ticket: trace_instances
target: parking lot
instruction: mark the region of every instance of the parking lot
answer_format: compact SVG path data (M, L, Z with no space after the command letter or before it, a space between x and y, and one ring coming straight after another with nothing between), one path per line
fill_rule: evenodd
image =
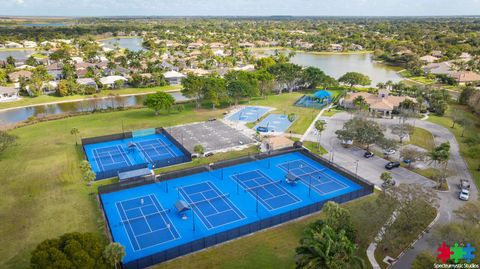
M248 137L241 132L227 125L221 121L216 120L214 121L210 121L184 125L176 126L168 128L168 132L188 150L193 153L195 145L200 144L204 146L205 152L220 151L236 147L240 147L255 143L254 139Z

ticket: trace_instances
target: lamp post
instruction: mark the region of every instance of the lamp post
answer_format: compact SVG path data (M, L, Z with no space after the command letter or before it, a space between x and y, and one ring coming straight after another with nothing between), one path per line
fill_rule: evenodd
M357 161L354 163L356 163L355 176L358 177L358 168L359 160L355 160Z

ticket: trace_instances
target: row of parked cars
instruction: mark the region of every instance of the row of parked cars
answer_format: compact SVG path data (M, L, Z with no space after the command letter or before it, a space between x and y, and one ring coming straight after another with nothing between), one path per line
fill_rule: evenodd
M391 161L393 162L388 162L385 166L386 169L390 170L395 168L400 167L400 163L399 162ZM371 158L375 155L373 152L367 151L364 153L364 157L367 158ZM397 152L393 149L391 149L384 152L384 154L388 156L391 155L395 154Z

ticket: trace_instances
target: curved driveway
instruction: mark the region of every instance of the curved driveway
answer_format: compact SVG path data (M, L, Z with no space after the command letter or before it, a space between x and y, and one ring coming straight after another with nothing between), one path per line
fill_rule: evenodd
M365 159L363 156L364 150L357 148L345 148L341 146L340 142L335 135L335 131L342 128L344 123L351 118L350 114L344 112L335 114L331 117L319 117L327 122L326 129L321 135L321 144L330 152L324 156L331 159L332 157L334 162L355 173L357 171L360 176L379 186L381 185L380 174L385 171L384 165L387 161L376 156L370 159ZM460 179L464 178L474 182L460 153L458 144L453 134L446 128L430 122L416 119L407 121L410 124L428 130L434 135L436 145L449 140L451 147L451 154L448 169L454 172L452 176L448 178L450 189L448 192L438 192L440 217L438 221L432 229L441 224L454 221L455 217L453 211L461 207L465 202L458 200L458 189L457 185ZM425 250L429 250L433 254L438 246L431 245L428 241L432 233L428 233L415 243L414 247L406 252L397 262L392 268L401 269L406 268L410 268L413 261L418 253ZM399 168L391 171L395 180L399 183L416 183L428 187L432 187L436 184L434 182L405 168ZM399 123L398 121L390 119L373 119L378 123L386 126ZM314 141L319 140L309 128L310 132L305 135L305 140ZM472 183L471 200L477 200L477 187Z

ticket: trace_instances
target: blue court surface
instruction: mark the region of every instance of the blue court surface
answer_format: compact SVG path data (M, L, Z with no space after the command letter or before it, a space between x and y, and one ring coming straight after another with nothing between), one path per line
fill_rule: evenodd
M269 109L268 108L251 106L247 106L236 112L228 117L227 119L231 121L253 122L257 121L260 118L266 113L267 113Z
M254 130L257 130L261 132L284 132L289 128L292 123L293 122L290 122L287 115L279 114L270 114L254 127Z
M123 263L129 263L154 254L160 253L191 242L253 223L258 221L312 205L312 204L327 200L362 189L362 187L298 151L263 159L160 182L100 195L109 226L114 240L127 248ZM175 203L181 199L191 210L178 212ZM285 177L289 173L299 177L298 183L292 184L287 183Z
M153 134L151 135L122 139L99 143L86 145L84 147L87 158L91 165L93 171L99 173L109 171L115 171L142 164L154 164L158 167L164 166L177 163L172 160L184 157L183 152L166 137L162 134Z

